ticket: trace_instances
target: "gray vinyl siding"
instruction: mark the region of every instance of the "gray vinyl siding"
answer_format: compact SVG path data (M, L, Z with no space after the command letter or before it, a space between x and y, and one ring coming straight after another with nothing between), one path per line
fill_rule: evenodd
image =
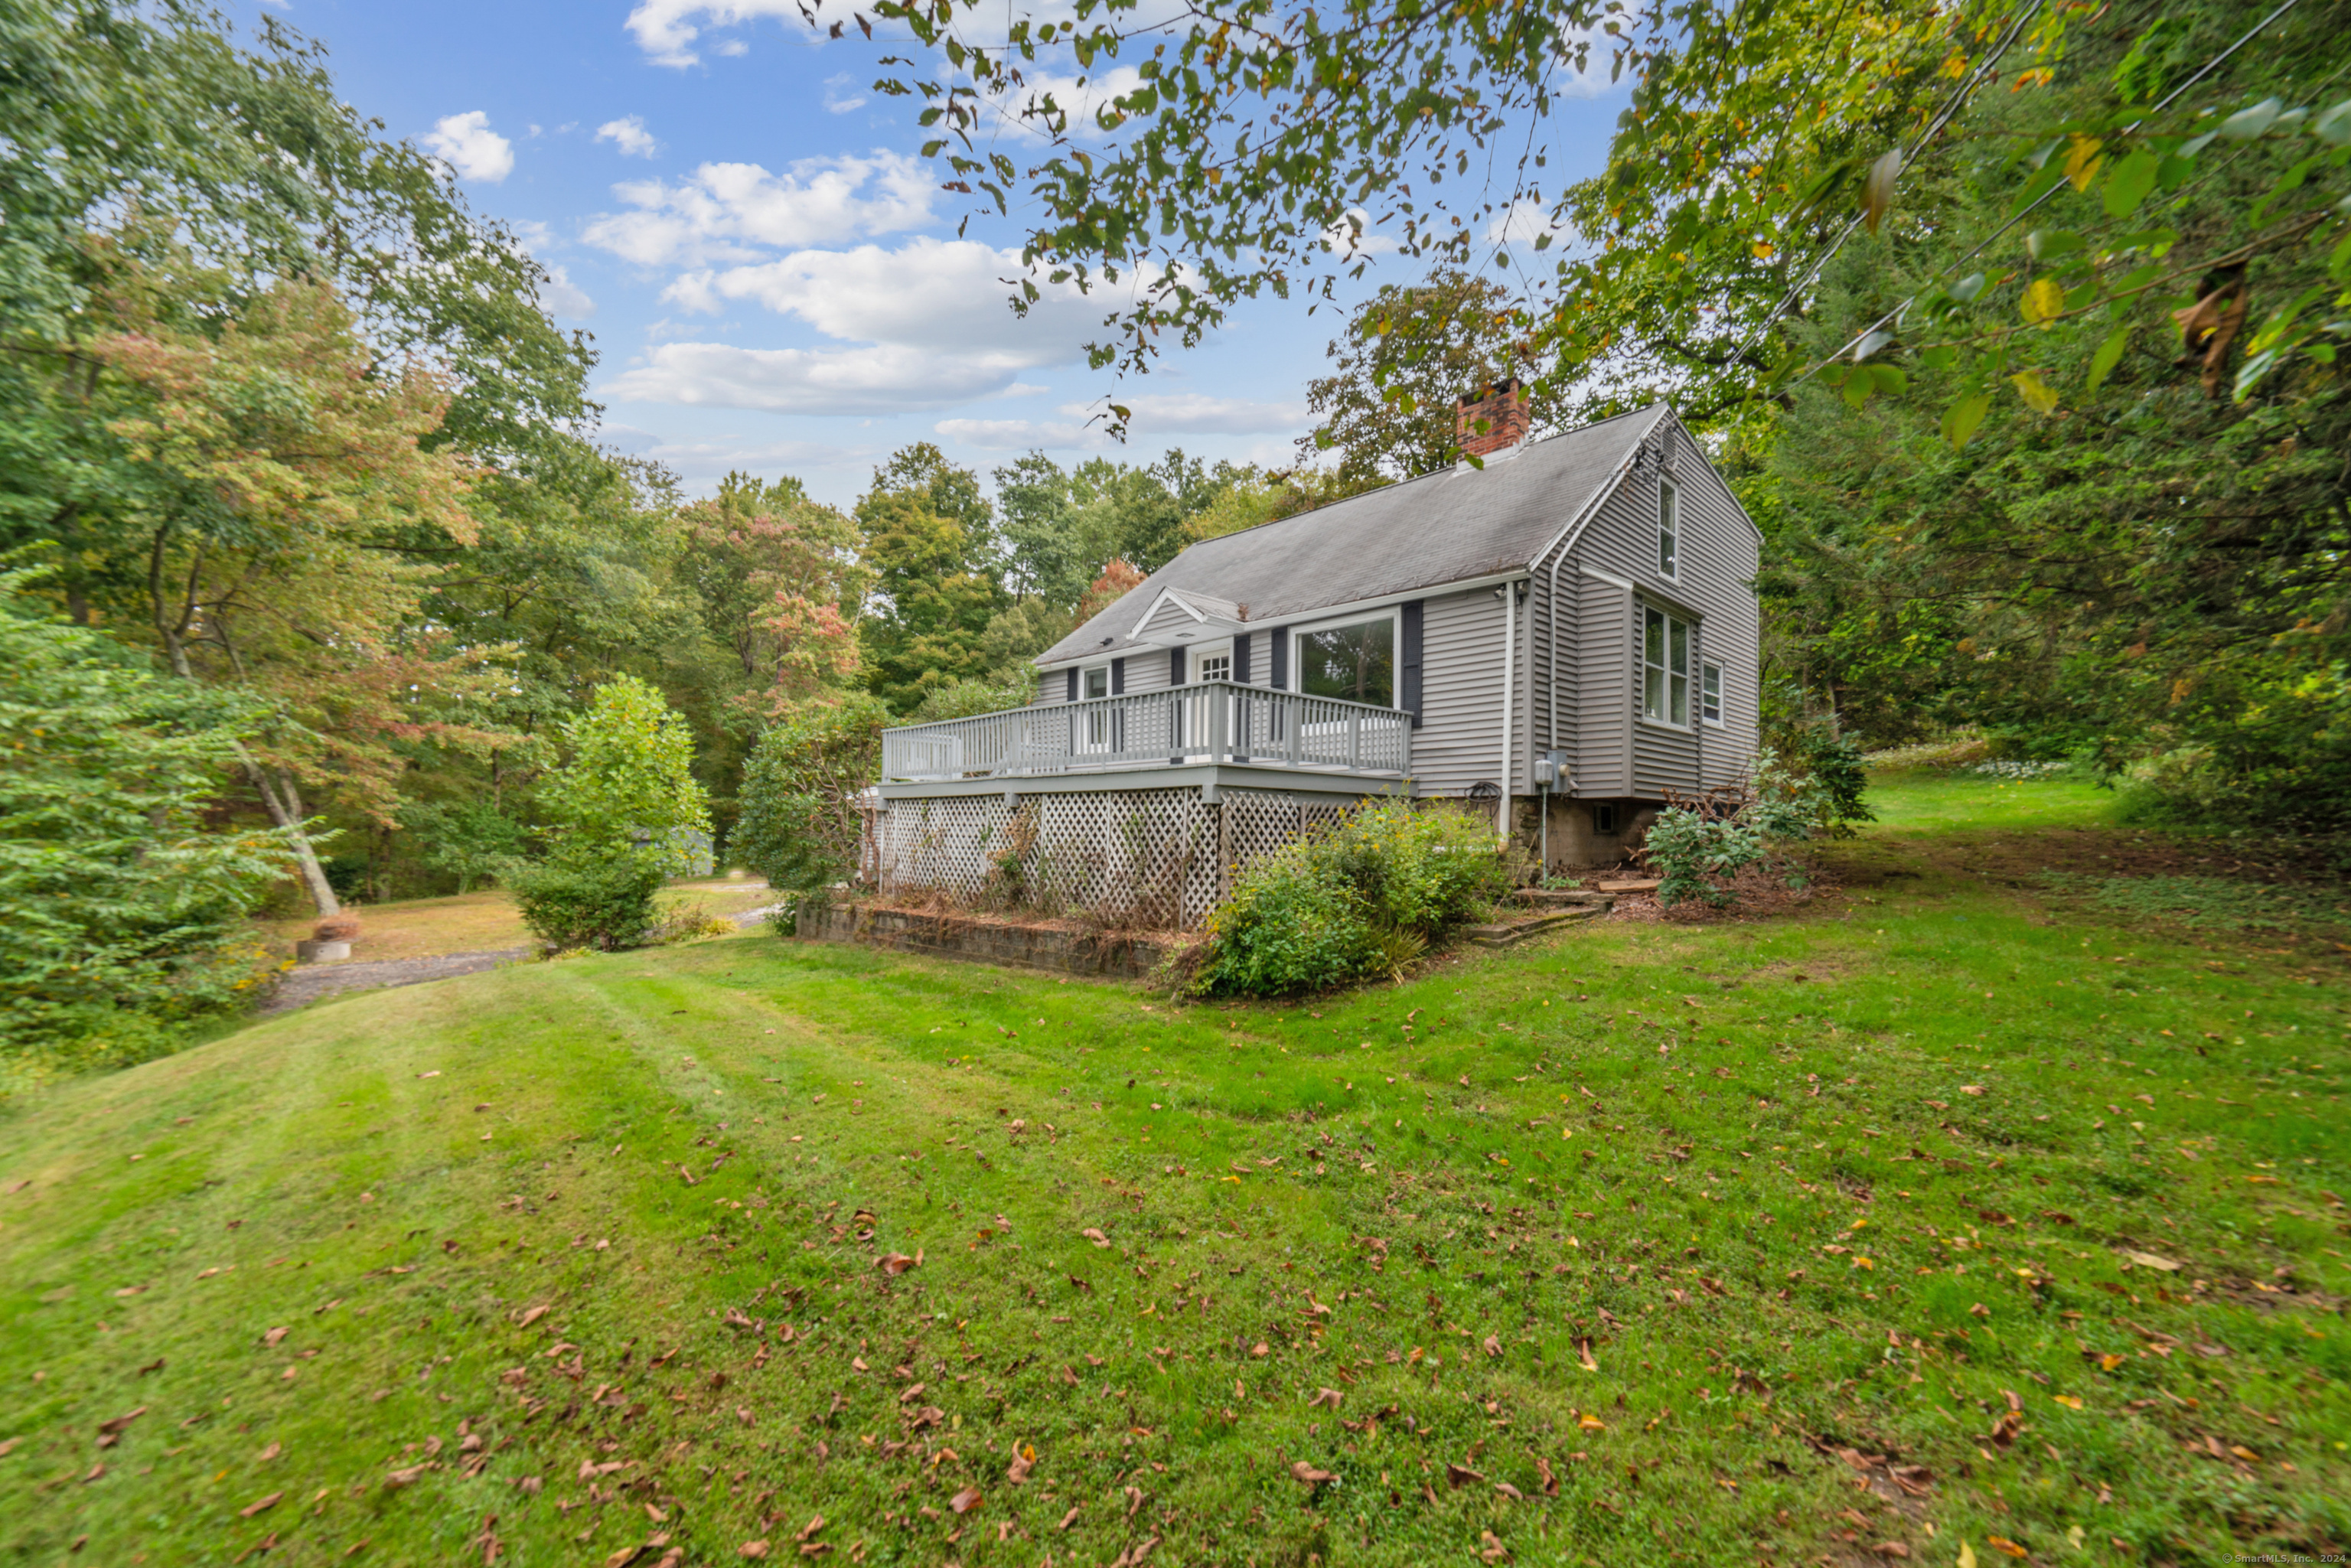
M1630 701L1634 644L1630 592L1615 583L1583 573L1580 559L1573 578L1562 571L1562 591L1578 591L1577 614L1581 656L1573 734L1573 793L1584 798L1607 798L1630 792L1625 764L1629 752Z
M1149 636L1164 632L1169 632L1197 626L1197 620L1172 601L1162 604L1136 632L1137 636Z
M1504 606L1489 587L1426 599L1423 614L1423 724L1412 737L1414 773L1422 796L1462 796L1479 781L1499 783Z
M1667 788L1688 793L1739 779L1751 760L1757 738L1759 625L1751 582L1759 565L1755 535L1729 491L1677 423L1667 422L1659 432L1665 455L1679 464L1677 574L1669 579L1659 570L1657 532L1661 478L1658 473L1629 473L1581 532L1576 548L1594 566L1635 583L1637 597L1670 612L1698 615L1698 651L1692 669L1692 723L1687 729L1653 724L1640 717L1639 615L1628 605L1623 640L1620 685L1633 775L1624 792L1655 799ZM1719 664L1724 674L1725 724L1719 728L1702 726L1698 715L1700 674L1706 662ZM1600 685L1596 669L1586 676L1587 693Z
M1123 655L1124 661L1123 694L1130 695L1165 688L1169 684L1169 656L1165 649L1145 648Z

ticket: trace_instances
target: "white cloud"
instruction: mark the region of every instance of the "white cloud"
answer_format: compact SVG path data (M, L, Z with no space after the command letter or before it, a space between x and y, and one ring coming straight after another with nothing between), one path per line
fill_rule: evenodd
M599 141L612 141L623 156L653 157L659 151L659 142L646 129L642 117L632 115L607 122L597 130L594 139Z
M612 400L815 414L879 414L948 407L990 395L1008 382L1026 361L1020 355L996 353L942 354L921 348L893 344L834 350L756 350L715 343L672 343L655 347L644 361L600 388L600 394Z
M737 57L747 55L749 47L747 41L737 38L723 39L716 47L716 52L723 57Z
M1144 84L1137 68L1121 65L1096 76L1029 76L1021 89L993 99L993 105L1004 125L1024 136L1042 141L1048 133L1043 107L1048 103L1066 116L1066 134L1102 136L1098 116L1113 100L1134 92Z
M1025 317L1015 317L1008 303L1020 268L1019 256L973 241L945 241L925 236L893 251L871 245L846 251L803 251L768 264L687 275L668 294L693 308L714 309L736 299L794 317L842 346L765 350L707 342L663 343L602 389L610 398L809 413L862 414L947 408L980 398L1040 391L1019 379L1024 371L1080 361L1117 298L1082 295L1071 285L1045 287Z
M731 26L764 18L797 21L800 13L798 0L642 0L624 23L648 57L655 64L682 68L698 63L700 57L693 47L705 26ZM743 52L722 42L719 52L731 54Z
M1546 233L1552 235L1553 246L1569 236L1571 231L1552 222L1552 210L1544 204L1520 199L1510 204L1489 221L1484 235L1485 241L1489 246L1515 245L1531 250L1536 239Z
M829 111L837 114L852 112L866 104L869 99L861 91L854 96L842 96L852 90L855 78L847 72L826 78L824 85L826 89L824 106Z
M569 280L565 267L558 265L547 267L548 278L539 290L541 301L554 316L582 320L592 316L596 308L593 299Z
M1361 207L1348 210L1344 221L1330 225L1322 236L1325 246L1345 259L1394 253L1399 249L1398 241L1372 230L1368 213Z
M935 423L935 433L961 445L992 451L1022 451L1035 449L1094 451L1106 449L1114 444L1100 426L1072 423L1002 420L948 419Z
M1248 399L1194 393L1161 394L1114 394L1105 402L1115 402L1130 410L1132 428L1138 434L1275 434L1297 430L1308 423L1309 412L1303 403L1255 402ZM1090 415L1105 404L1063 404L1058 412L1071 415Z
M614 193L637 210L597 217L583 231L588 241L644 266L753 259L762 247L786 247L841 240L916 227L929 221L935 183L928 167L915 160L878 149L872 156L846 156L797 161L780 176L756 163L705 163L676 184L656 180L619 184Z
M424 146L464 179L493 183L502 182L515 166L511 141L490 130L486 111L476 110L441 118L433 131L423 138Z
M1073 285L1040 286L1041 298L1016 317L1008 302L1024 268L1017 251L997 249L979 242L920 236L892 251L870 245L845 251L800 251L772 262L684 275L664 296L692 309L717 310L724 301L748 300L801 319L831 338L962 352L985 351L1011 354L1029 366L1063 363L1081 357L1083 344L1100 333L1103 318L1117 301L1106 294L1082 295Z

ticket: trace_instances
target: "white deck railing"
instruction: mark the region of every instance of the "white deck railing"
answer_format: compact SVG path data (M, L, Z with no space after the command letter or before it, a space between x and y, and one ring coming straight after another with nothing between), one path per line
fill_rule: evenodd
M886 782L1025 777L1208 762L1278 767L1399 778L1410 773L1411 715L1402 710L1217 682L1076 702L1044 704L1019 709L884 731L882 776Z

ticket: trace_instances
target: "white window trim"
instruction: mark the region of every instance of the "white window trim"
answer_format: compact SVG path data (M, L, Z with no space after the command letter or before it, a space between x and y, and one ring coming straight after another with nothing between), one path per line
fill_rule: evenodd
M1669 568L1660 561L1657 574L1666 580L1677 582L1682 538L1681 535L1677 485L1671 478L1661 478L1659 486L1659 510L1657 521L1657 541L1661 547L1669 533L1667 526L1667 502L1671 502L1672 524L1670 534L1673 543L1673 565Z
M1702 622L1698 619L1646 599L1635 599L1635 666L1640 679L1634 698L1636 722L1650 727L1679 733L1695 733L1699 727L1703 700L1698 685L1703 666L1700 637ZM1667 618L1667 645L1670 651L1671 623L1678 621L1689 630L1694 667L1686 674L1690 683L1690 720L1678 724L1668 718L1652 718L1647 716L1646 700L1647 664L1646 651L1646 612L1653 611ZM1662 664L1667 682L1667 700L1669 711L1671 668Z
M1719 664L1701 659L1699 664L1699 675L1698 690L1698 710L1700 720L1706 727L1719 729L1726 727L1726 721L1719 711L1724 707L1723 695L1724 691L1723 668ZM1717 714L1711 717L1707 715L1707 677L1710 671L1714 678Z
M1403 619L1401 602L1367 611L1285 627L1281 634L1290 639L1288 653L1289 690L1302 694L1302 661L1298 644L1300 637L1326 630L1360 624L1384 618L1391 623L1391 709L1400 705L1402 682L1401 641Z
M1207 659L1221 656L1228 662L1228 680L1231 679L1229 667L1234 647L1229 639L1212 643L1186 646L1186 685L1200 684L1208 678L1202 672Z
M1100 663L1080 666L1079 693L1079 701L1102 700L1091 696L1087 689L1091 675L1098 670L1103 676L1103 697L1112 695L1111 664L1107 661Z

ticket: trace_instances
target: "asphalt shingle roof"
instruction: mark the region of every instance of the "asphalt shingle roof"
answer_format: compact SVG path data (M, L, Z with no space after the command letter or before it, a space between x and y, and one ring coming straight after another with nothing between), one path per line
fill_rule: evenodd
M1531 443L1511 458L1478 469L1453 467L1248 530L1196 544L1038 658L1040 665L1118 653L1141 645L1126 635L1164 588L1195 591L1246 605L1249 624L1273 624L1332 606L1426 589L1525 567L1595 495L1626 456L1669 413L1660 404Z

